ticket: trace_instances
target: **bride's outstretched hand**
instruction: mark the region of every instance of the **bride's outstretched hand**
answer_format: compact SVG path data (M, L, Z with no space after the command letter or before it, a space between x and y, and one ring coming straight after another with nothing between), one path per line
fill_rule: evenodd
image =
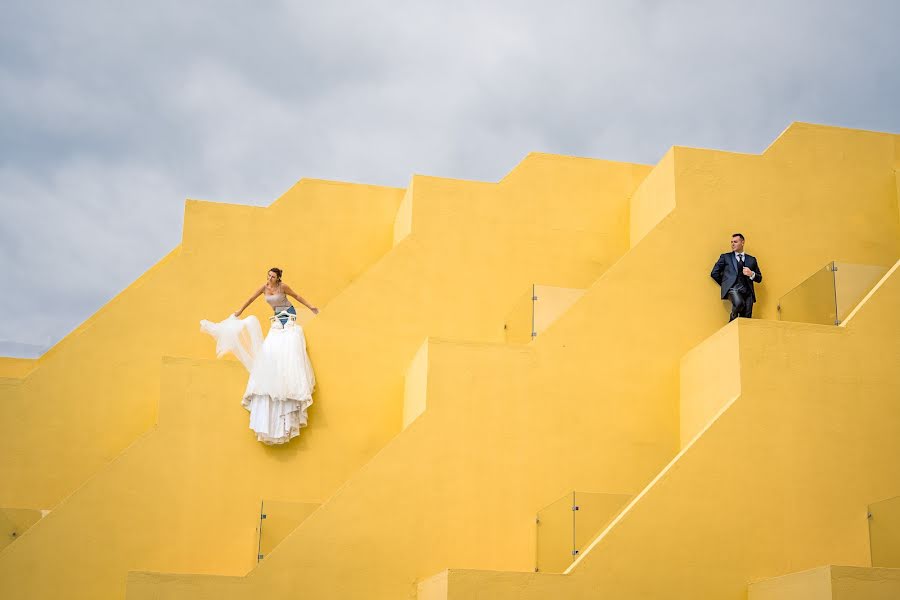
M319 313L319 309L316 307L311 307L310 309L313 314L317 314Z

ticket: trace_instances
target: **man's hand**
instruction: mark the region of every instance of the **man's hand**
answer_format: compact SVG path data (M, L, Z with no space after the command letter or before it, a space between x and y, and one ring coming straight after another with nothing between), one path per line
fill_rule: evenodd
M749 269L748 267L744 267L742 272L745 276L750 277L754 276L754 272Z

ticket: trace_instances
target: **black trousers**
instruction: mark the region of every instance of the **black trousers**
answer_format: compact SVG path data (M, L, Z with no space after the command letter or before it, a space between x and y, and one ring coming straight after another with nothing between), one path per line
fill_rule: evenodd
M726 297L732 302L732 307L729 322L739 317L748 318L752 317L753 302L749 292L743 289L735 288L730 288Z

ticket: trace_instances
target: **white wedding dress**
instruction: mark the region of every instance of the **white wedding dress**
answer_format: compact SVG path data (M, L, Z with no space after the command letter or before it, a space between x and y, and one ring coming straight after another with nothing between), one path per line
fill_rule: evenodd
M250 427L256 434L258 441L268 444L282 444L299 435L299 430L307 425L307 409L313 403L312 396L315 385L315 377L307 354L304 331L294 318L273 319L269 332L263 341L259 320L253 316L242 319L232 316L221 322L201 321L201 330L216 338L218 358L231 351L249 371L249 379L241 403L250 413Z

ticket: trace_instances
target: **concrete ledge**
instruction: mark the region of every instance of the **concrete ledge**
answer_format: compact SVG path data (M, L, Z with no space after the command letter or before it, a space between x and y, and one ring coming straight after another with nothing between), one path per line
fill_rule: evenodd
M206 575L190 575L134 571L127 574L125 599L130 600L157 600L161 598L171 599L212 600L232 600L238 598L245 584L245 578L241 577Z
M751 584L748 588L748 600L892 600L900 597L900 569L893 569L839 566L824 566L810 570L765 580Z

